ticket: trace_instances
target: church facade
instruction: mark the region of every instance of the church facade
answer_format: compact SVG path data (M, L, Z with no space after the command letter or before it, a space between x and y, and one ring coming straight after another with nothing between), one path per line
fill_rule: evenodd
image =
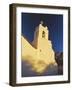
M31 69L40 74L44 72L47 67L48 69L48 66L52 65L50 66L54 65L52 66L57 66L57 64L55 60L55 53L52 47L52 43L49 39L49 31L47 26L44 27L42 21L39 25L39 26L36 27L34 34L34 39L31 44L22 36L22 60L24 60L29 64L31 65Z

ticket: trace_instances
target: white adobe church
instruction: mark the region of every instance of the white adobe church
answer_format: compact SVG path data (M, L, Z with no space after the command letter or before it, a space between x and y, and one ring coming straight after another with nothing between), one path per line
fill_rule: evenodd
M55 60L55 55L54 51L52 47L52 43L49 39L49 31L47 26L44 27L43 24L42 20L40 24L39 25L39 26L36 27L34 34L34 39L31 45L23 36L21 37L22 41L21 46L22 44L22 60L24 60L29 64L31 64L32 68L31 69L40 74L41 73L43 73L48 66L51 65L57 66L57 64Z

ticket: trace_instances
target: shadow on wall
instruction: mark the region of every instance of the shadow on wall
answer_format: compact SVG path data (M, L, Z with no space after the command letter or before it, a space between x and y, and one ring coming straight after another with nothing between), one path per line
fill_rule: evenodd
M61 52L62 53L57 52L56 54L55 52L55 58L58 65L59 66L55 66L51 64L47 67L43 73L38 73L33 70L31 64L30 65L27 61L26 63L26 60L22 60L22 62L21 73L22 77L26 77L37 76L47 76L51 75L49 76L54 75L62 75L63 73L63 53Z
M22 77L26 77L37 76L43 76L54 75L58 75L58 67L53 65L49 65L45 70L43 73L38 73L33 70L32 71L32 66L25 61L22 61L22 74L21 72Z

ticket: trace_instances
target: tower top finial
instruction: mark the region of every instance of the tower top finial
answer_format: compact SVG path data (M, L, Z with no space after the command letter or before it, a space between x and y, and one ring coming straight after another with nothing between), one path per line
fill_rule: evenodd
M43 21L41 21L40 24L43 25Z

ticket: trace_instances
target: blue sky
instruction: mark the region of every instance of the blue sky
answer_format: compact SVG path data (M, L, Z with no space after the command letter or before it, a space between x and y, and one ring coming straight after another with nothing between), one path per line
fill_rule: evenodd
M52 42L53 48L55 52L63 52L63 15L59 15L47 14L38 14L34 13L36 14L32 13L23 13L21 14L22 28L21 26L22 31L22 35L26 38L28 38L26 39L30 42L32 42L34 37L34 33L36 26L37 26L41 23L39 22L42 21L44 22L44 26L48 26L49 30L49 38Z

